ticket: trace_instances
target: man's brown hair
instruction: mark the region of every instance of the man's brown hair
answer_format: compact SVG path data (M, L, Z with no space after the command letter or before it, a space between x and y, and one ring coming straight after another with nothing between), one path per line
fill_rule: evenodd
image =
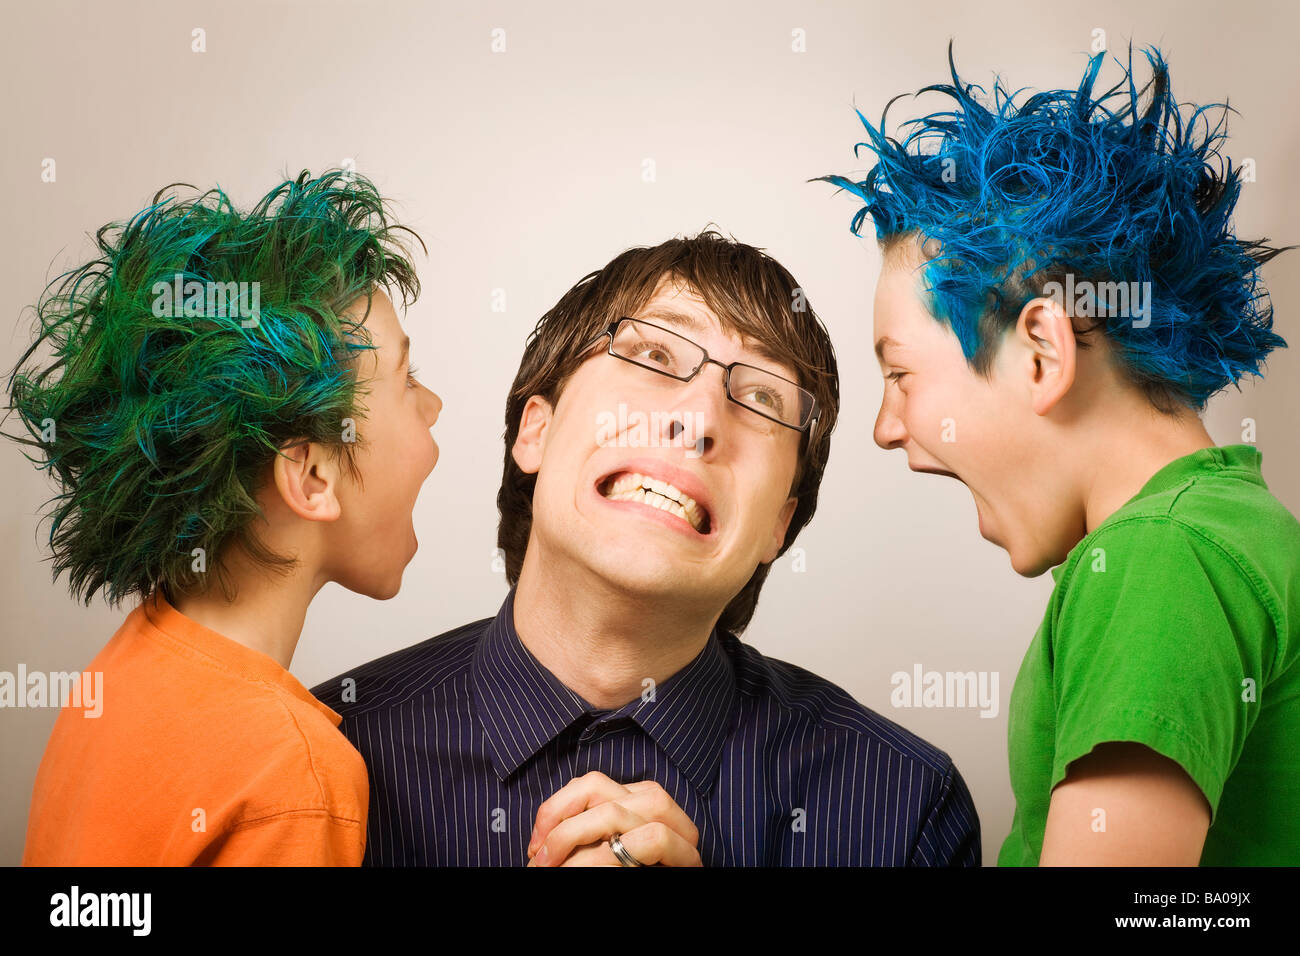
M500 516L497 546L504 551L507 582L517 584L531 531L532 499L537 475L523 473L511 455L526 402L537 394L555 406L569 377L579 367L596 337L616 318L634 315L652 296L661 279L666 277L698 294L717 316L724 331L754 340L796 371L796 381L816 397L819 418L801 438L798 464L790 494L799 498L778 557L785 552L814 513L839 406L838 374L834 351L827 332L791 273L761 250L707 230L692 239L675 238L657 246L631 248L579 281L540 319L529 338L506 404L504 472L497 500ZM716 626L738 634L749 624L770 565L760 563L743 589L726 606Z

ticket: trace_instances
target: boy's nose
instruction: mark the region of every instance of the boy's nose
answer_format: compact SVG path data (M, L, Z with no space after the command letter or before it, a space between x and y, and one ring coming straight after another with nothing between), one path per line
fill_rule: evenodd
M900 447L907 441L907 433L902 421L882 404L874 426L873 437L877 445L883 449L889 450Z

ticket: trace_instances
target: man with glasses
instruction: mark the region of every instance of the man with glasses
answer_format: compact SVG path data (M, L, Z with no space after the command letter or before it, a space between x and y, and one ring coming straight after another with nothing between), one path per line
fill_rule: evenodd
M497 614L388 656L314 688L366 759L372 788L366 863L378 865L979 865L979 824L966 784L947 755L861 705L842 689L802 669L765 657L736 639L751 619L766 572L812 516L838 410L838 377L830 339L791 274L758 249L709 233L627 251L574 286L534 328L508 399L498 541L511 590Z

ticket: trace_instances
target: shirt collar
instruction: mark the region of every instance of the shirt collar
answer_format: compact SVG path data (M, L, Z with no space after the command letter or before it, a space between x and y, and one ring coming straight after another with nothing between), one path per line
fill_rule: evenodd
M1262 455L1256 446L1247 444L1225 445L1204 448L1170 462L1155 473L1129 503L1173 488L1190 478L1200 475L1220 473L1246 480L1267 488L1261 473Z
M475 707L483 725L498 778L504 780L584 714L597 715L602 723L630 717L660 747L700 793L711 787L739 700L735 676L715 626L702 650L686 667L621 708L606 712L596 709L547 670L520 641L514 625L513 607L515 592L513 587L475 649L471 670Z

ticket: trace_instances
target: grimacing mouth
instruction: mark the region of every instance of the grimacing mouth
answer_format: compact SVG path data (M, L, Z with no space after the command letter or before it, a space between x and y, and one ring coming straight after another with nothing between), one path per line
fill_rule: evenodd
M597 489L601 496L611 500L632 501L658 508L683 519L700 535L708 535L712 529L712 519L708 508L666 480L627 470L618 470L598 480Z

